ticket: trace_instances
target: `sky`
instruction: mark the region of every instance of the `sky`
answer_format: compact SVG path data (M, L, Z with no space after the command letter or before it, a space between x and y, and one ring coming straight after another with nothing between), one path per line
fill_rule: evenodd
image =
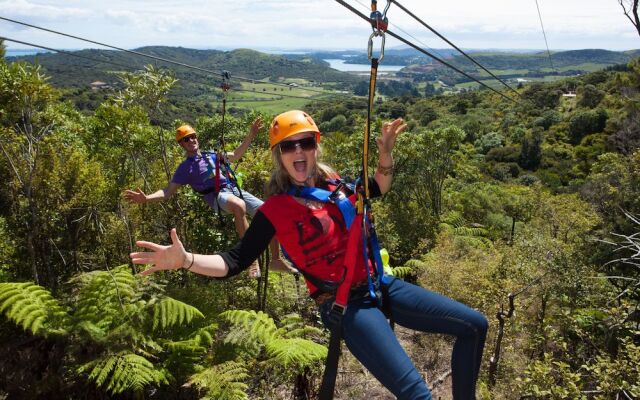
M181 46L191 48L228 50L238 48L249 48L263 51L320 49L333 50L365 50L372 29L361 19L334 0L209 0L139 0L135 1L113 0L109 2L90 0L0 0L0 16L128 49L149 45ZM402 5L461 48L470 49L546 49L535 0L460 0L451 2L439 0L401 0ZM538 0L550 50L591 49L627 50L640 48L640 37L616 0ZM58 49L100 48L88 43L0 20L0 36ZM425 48L439 49L450 47L392 3L387 13L392 31ZM344 0L362 13L369 14L370 3L365 0ZM386 48L398 47L403 44L390 36L386 42ZM8 49L26 49L25 45L7 42ZM378 0L380 10L386 5L386 0Z

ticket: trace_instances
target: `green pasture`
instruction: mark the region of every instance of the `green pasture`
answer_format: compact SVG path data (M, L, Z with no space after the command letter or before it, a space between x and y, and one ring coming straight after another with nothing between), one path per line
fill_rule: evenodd
M302 108L310 102L327 98L327 95L335 94L335 91L326 89L320 86L306 87L310 83L304 79L286 79L283 83L294 83L299 86L286 87L281 84L275 84L263 81L247 82L242 82L241 90L231 90L227 98L228 105L233 107L256 110L268 113L278 113L288 109Z

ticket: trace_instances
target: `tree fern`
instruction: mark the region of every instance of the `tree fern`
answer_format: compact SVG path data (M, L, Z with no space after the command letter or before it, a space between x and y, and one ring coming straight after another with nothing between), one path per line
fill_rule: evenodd
M221 400L247 400L248 398L246 391L248 387L243 381L248 378L248 371L243 363L234 361L229 361L216 365L192 376L190 382L207 393L202 399Z
M204 315L196 308L180 301L171 298L165 297L153 305L153 330L164 330L173 326L191 322L195 318L204 318Z
M233 325L242 329L235 329L235 332L243 334L231 335L231 340L227 340L227 342L235 344L245 343L246 340L263 344L268 343L273 337L277 329L275 323L271 317L261 311L247 310L232 310L221 313L220 317L229 322Z
M401 266L392 268L392 275L398 278L404 279L406 278L413 273L413 269L409 266L404 265L406 266Z
M274 321L267 315L261 312L238 310L224 312L220 315L232 324L230 329L225 339L225 343L233 344L246 351L258 361L264 361L264 364L270 367L275 375L279 375L285 379L293 379L296 385L305 385L304 382L309 382L308 375L318 373L321 362L326 358L327 352L326 347L304 337L311 335L318 337L322 336L322 331L304 324L303 320L297 314L290 314L284 317L282 326L278 330ZM305 391L309 388L303 389L296 387L293 391L300 390ZM294 377L290 374L295 371Z
M5 314L7 318L24 329L29 330L35 334L50 335L63 334L67 333L69 320L67 312L51 294L45 288L30 282L22 283L0 283L0 312Z
M266 346L267 355L271 358L267 362L276 364L286 368L293 367L300 371L325 359L327 355L327 347L302 338L282 338L270 341Z
M168 384L168 379L170 376L167 371L156 369L152 363L145 358L130 352L125 351L114 355L108 355L104 357L85 364L78 369L78 373L84 373L89 372L88 379L100 387L104 387L106 391L113 395L122 393L128 391L139 393L149 384Z
M289 338L298 338L319 337L323 337L323 332L321 329L311 326L305 325L304 320L297 314L293 313L284 316L277 331L277 335L280 337Z
M115 268L110 271L94 271L79 275L71 281L78 286L76 297L76 310L74 314L77 319L85 321L91 321L99 327L105 329L111 325L113 321L122 317L124 313L124 307L137 295L137 284L136 280L126 265Z
M487 249L492 247L493 245L492 241L488 238L490 232L485 228L478 224L470 224L464 219L460 213L456 211L452 211L443 217L440 226L440 231L445 231L453 235L457 243L470 247Z

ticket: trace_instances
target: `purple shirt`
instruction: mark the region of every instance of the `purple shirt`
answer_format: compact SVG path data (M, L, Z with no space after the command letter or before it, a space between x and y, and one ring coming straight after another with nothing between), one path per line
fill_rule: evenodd
M203 153L202 156L198 155L185 159L177 168L173 176L171 181L177 184L184 185L190 185L195 191L200 192L211 190L215 185L214 179L215 175L215 167L216 153ZM216 193L210 192L204 196L205 201L213 208L215 204ZM220 172L220 188L224 187L227 183L227 181L222 170ZM210 158L211 167L209 163L204 157Z

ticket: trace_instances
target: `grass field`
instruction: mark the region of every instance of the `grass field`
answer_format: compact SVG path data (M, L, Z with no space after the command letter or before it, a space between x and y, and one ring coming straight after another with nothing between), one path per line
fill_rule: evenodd
M309 86L309 82L303 79L288 79L278 84L261 81L251 82L243 82L241 87L230 91L227 100L229 106L238 108L256 110L271 113L277 113L287 109L303 108L308 102L328 100L331 96L337 93L319 86ZM292 83L298 86L287 87L282 85Z

